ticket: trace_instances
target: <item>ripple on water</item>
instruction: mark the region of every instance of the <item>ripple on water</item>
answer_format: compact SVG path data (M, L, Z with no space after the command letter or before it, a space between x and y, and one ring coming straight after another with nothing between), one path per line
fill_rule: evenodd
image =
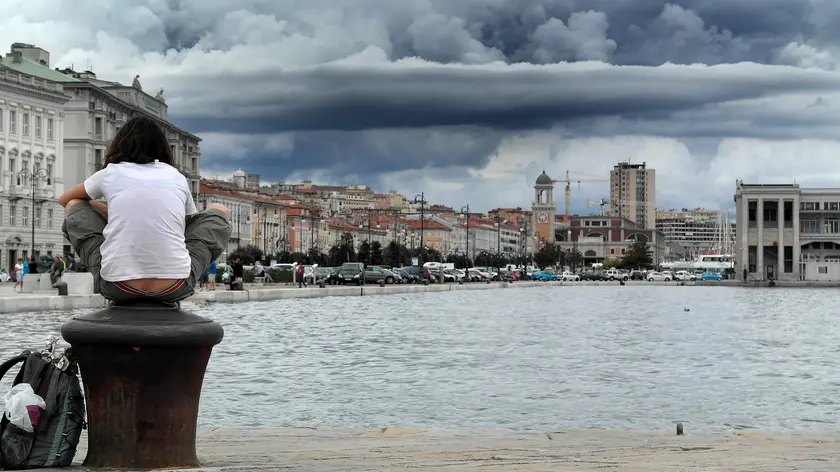
M194 307L195 312L224 324L226 340L214 350L205 380L200 419L205 425L251 427L341 427L404 426L549 429L587 427L659 429L681 421L694 431L739 428L785 431L795 430L834 431L837 421L838 351L840 332L831 313L836 291L801 289L766 290L710 287L585 286L512 290L466 291L431 294L297 300ZM72 313L3 314L5 340L0 352L6 358L54 333Z

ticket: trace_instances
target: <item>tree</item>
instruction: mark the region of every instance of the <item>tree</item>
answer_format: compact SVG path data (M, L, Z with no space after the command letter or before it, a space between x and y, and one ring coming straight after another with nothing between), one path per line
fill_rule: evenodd
M227 260L232 261L238 259L245 265L253 264L256 261L263 261L263 252L255 246L250 244L248 245L239 247L235 250L230 252L227 257Z
M443 260L441 253L437 250L433 248L430 248L425 250L425 260L422 262L442 262Z
M367 264L371 264L371 249L370 245L368 241L364 241L359 245L358 256L358 261Z
M578 267L582 267L584 262L584 258L582 253L576 249L572 249L566 257L566 262L569 266L572 271L575 271Z
M564 256L563 251L560 247L553 243L547 243L541 247L539 251L534 254L533 259L536 265L542 269L556 265L561 262L561 256Z
M384 264L391 266L398 266L402 264L402 260L401 255L403 249L401 245L395 241L391 241L384 250L383 254Z
M346 262L353 262L357 261L357 257L355 249L353 236L349 233L343 233L338 243L330 248L328 252L327 258L330 266L336 267Z
M384 265L384 260L383 249L381 243L377 241L373 241L370 246L370 256L371 264L376 265Z
M646 242L637 240L633 244L625 253L619 264L620 267L626 269L648 269L653 267L653 259L651 250Z
M447 258L445 262L454 264L456 268L461 269L465 269L472 266L471 262L466 255L454 254L450 254Z
M308 263L311 265L318 264L319 266L323 266L327 264L328 260L327 256L316 248L311 248L307 254Z

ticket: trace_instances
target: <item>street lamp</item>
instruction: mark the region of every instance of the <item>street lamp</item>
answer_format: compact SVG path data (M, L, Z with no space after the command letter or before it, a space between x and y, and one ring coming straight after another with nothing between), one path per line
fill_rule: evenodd
M425 214L425 206L427 202L425 199L423 191L419 194L415 195L413 202L415 204L420 204L420 220L421 224L420 231L420 244L419 265L423 265L423 257L425 248L424 243L424 236Z
M467 265L466 269L469 269L471 265L470 253L469 252L470 230L470 208L468 204L461 208L461 213L466 215L466 251Z
M32 170L25 168L19 171L18 174L17 185L21 185L24 180L28 179L31 187L32 223L31 221L31 256L34 261L35 251L35 230L36 222L35 201L37 185L40 180L45 180L48 187L51 183L51 177L46 169L39 169L33 166Z
M237 249L239 249L241 245L241 225L244 214L245 216L246 222L249 220L250 212L246 213L243 210L241 204L237 204L237 212L235 213L237 224Z

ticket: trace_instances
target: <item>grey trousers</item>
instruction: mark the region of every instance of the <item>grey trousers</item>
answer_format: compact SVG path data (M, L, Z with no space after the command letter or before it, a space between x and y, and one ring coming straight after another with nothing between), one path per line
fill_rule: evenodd
M187 220L185 231L186 246L191 256L191 272L187 278L164 290L154 293L144 292L120 282L108 282L100 278L101 258L100 248L104 240L103 231L107 223L107 219L87 202L74 205L66 216L62 229L64 234L81 260L88 268L94 279L94 291L101 294L106 299L118 302L152 299L163 302L178 302L193 295L199 278L206 268L223 253L231 235L231 226L222 210L210 209L195 215Z

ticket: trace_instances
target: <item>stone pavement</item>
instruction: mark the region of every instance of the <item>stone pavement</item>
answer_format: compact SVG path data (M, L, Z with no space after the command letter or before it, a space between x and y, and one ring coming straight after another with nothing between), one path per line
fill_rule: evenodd
M204 429L199 432L198 452L205 471L298 471L302 472L431 471L553 472L564 471L667 472L712 472L779 471L826 472L840 470L840 434L828 436L767 436L756 432L740 431L710 435L675 436L673 432L647 432L590 430L542 432L435 430L399 428L382 428L369 430L258 429ZM76 457L79 463L84 459L84 451L82 447Z

